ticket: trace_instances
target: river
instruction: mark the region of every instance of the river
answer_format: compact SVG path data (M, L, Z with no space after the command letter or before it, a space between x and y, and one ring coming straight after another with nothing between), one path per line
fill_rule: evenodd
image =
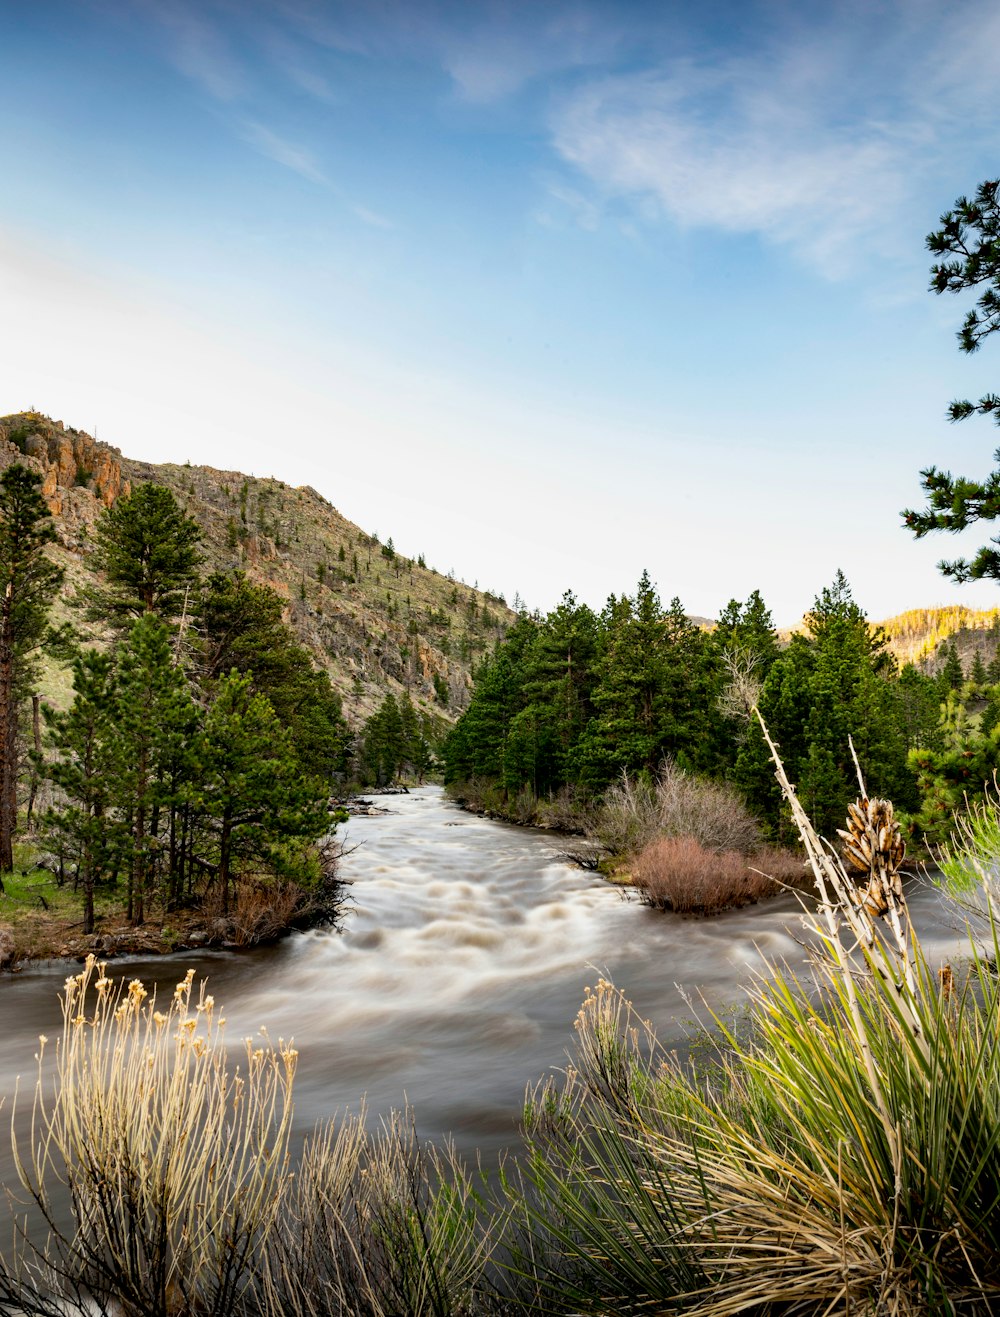
M767 958L803 961L796 901L790 896L711 919L684 918L649 910L596 877L560 860L560 838L467 815L446 799L440 788L429 786L384 800L388 815L352 819L342 832L353 851L341 863L354 899L341 932L321 930L290 937L271 949L112 962L111 973L171 987L190 964L209 979L216 1001L225 1007L231 1043L265 1025L273 1039L294 1037L300 1056L295 1103L297 1136L340 1109L356 1109L364 1094L373 1117L410 1101L422 1135L452 1134L461 1150L481 1149L487 1164L514 1143L526 1085L565 1062L585 986L604 973L624 989L666 1042L683 1047L694 1029L692 1002L722 1009L740 1000L742 988ZM0 1032L0 1090L11 1096L18 1072L32 1084L37 1034L59 1032L59 994L68 967L62 962L33 967L0 983L4 1027ZM962 942L933 887L911 887L911 908L932 964L960 953ZM0 1137L0 1178L10 1176L10 1155Z

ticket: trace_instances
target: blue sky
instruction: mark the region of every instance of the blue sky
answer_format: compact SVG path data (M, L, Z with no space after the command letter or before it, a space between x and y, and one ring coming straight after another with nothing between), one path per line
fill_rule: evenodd
M443 570L548 609L567 587L596 606L649 570L664 595L705 616L759 588L782 624L794 621L841 567L871 617L945 601L994 606L996 586L950 587L933 564L964 547L955 540L914 542L899 526L899 509L920 502L918 469L931 463L983 474L999 437L984 421L948 426L946 402L996 388L1000 343L963 358L953 338L966 303L930 295L924 237L941 212L1000 166L1000 11L994 3L525 3L331 3L326 0L0 0L0 285L1 411L37 407L145 459L203 462L314 486L357 523Z

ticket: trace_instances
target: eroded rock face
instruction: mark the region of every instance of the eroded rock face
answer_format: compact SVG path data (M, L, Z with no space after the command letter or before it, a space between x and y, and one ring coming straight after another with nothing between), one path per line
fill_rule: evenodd
M92 522L103 508L109 507L122 495L130 492L130 484L123 474L120 451L80 431L66 428L61 421L51 421L32 412L4 418L0 425L0 470L18 461L38 470L42 478L41 491L52 513L70 528Z

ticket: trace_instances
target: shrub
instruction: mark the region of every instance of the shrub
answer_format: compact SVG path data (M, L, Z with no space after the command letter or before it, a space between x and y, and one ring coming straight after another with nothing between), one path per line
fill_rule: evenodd
M773 895L786 886L800 887L812 881L802 862L791 853L776 847L762 847L747 856L735 851L710 851L693 837L661 837L648 844L631 862L632 879L646 903L657 908L683 913L698 912L708 914L753 903Z
M82 972L65 981L63 1027L49 1078L43 1037L27 1153L14 1147L20 1182L50 1229L45 1245L25 1237L14 1259L0 1266L0 1300L28 1313L92 1312L85 1294L124 1317L168 1317L172 1314L238 1312L251 1286L257 1252L277 1216L287 1184L291 1094L297 1054L291 1046L246 1043L243 1065L231 1068L222 1036L223 1023L203 988L192 1002L193 970L177 986L170 1005L159 1011L138 979L114 986L91 956ZM53 1184L68 1196L72 1224L65 1228L53 1200Z
M685 772L670 762L665 762L654 782L624 774L607 790L593 826L594 836L614 854L636 853L659 836L691 837L710 850L748 853L761 844L759 827L735 789L725 784L708 781Z
M491 1241L479 1217L483 1206L465 1169L450 1148L440 1150L417 1139L410 1112L392 1114L375 1134L366 1133L363 1115L323 1128L307 1143L286 1209L269 1238L265 1264L267 1312L287 1317L383 1317L392 1312L414 1317L449 1317L484 1311L476 1302Z

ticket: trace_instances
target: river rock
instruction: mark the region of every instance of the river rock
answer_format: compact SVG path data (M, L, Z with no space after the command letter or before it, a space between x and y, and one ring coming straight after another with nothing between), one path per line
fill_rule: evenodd
M0 969L8 969L12 967L15 957L15 943L12 928L3 924L0 928Z

